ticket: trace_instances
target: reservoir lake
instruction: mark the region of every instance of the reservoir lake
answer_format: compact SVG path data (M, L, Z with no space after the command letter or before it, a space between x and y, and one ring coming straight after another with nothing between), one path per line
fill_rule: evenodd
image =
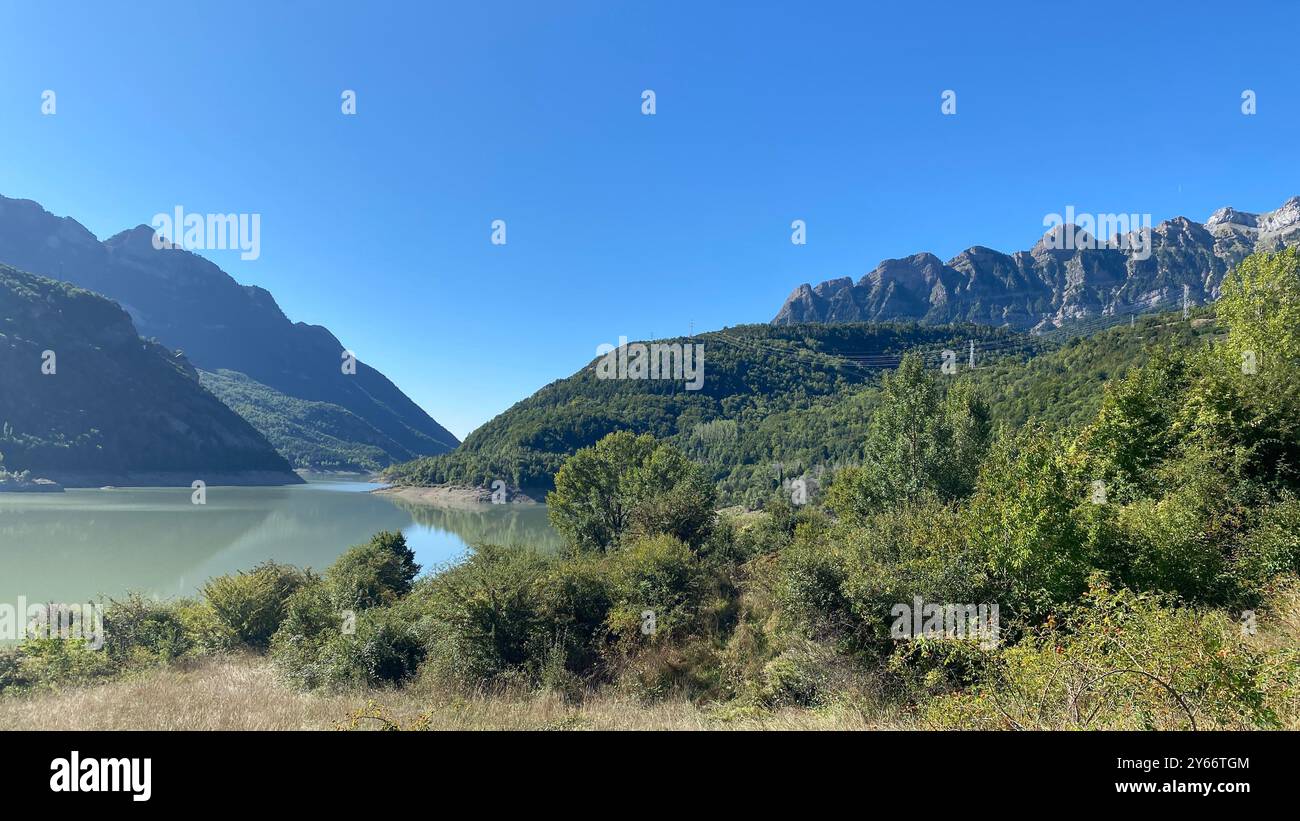
M118 599L130 590L161 598L193 595L210 577L248 569L267 559L322 571L349 546L363 542L379 530L402 531L424 573L460 559L472 544L526 545L549 551L559 547L559 537L548 523L545 506L484 506L472 509L445 509L369 492L383 486L367 482L316 478L302 485L278 487L207 487L206 505L192 504L190 488L70 489L63 493L0 493L0 602L16 603L18 595L30 602L86 603L102 596Z

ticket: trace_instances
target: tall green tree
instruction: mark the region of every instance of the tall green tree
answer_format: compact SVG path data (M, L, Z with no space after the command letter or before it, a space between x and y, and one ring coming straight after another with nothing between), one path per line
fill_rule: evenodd
M1099 483L1110 502L1128 502L1151 493L1157 488L1156 466L1172 454L1181 436L1177 424L1184 396L1193 378L1187 358L1179 353L1163 352L1155 355L1147 364L1129 371L1124 378L1109 383L1096 418L1080 435L1074 447L1082 480Z
M945 499L960 498L972 492L979 466L990 439L989 411L972 384L961 380L945 390L933 368L927 369L921 356L914 353L904 356L898 368L882 377L881 400L872 416L863 448L863 466L845 469L836 476L829 495L829 504L839 515L866 516L902 501L929 495Z
M1254 253L1224 277L1222 297L1217 306L1218 318L1229 327L1227 339L1205 363L1206 376L1194 387L1186 411L1186 426L1207 449L1223 450L1225 446L1241 451L1249 459L1245 470L1253 479L1275 490L1300 490L1300 391L1296 387L1300 382L1300 251L1294 248L1275 254Z
M1254 253L1225 275L1222 285L1222 295L1216 306L1217 317L1230 329L1226 345L1236 361L1241 362L1243 354L1253 353L1260 374L1278 373L1295 382L1297 365L1300 365L1300 250L1291 248L1276 254Z
M982 468L976 493L967 502L965 519L973 548L987 560L991 582L1007 605L1017 614L1034 615L1049 611L1053 605L1076 598L1085 590L1088 571L1103 561L1096 537L1080 507L1088 504L1084 485L1072 479L1063 459L1063 441L1037 425L998 438Z
M628 535L671 535L697 548L711 531L717 491L702 470L675 448L658 442L653 436L621 431L607 435L593 446L579 450L565 462L555 477L555 489L547 496L548 514L553 525L565 538L571 551L606 551L619 547Z

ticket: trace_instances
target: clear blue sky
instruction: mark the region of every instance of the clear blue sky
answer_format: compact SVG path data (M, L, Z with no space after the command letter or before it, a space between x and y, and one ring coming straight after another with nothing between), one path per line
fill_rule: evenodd
M263 254L253 262L226 251L207 253L239 281L267 287L291 319L324 324L459 436L591 359L599 343L769 320L796 284L868 272L880 259L928 249L946 258L975 243L1010 251L1031 246L1052 211L1137 212L1202 219L1221 205L1264 211L1299 193L1300 67L1296 60L1297 3L1022 4L613 2L381 3L196 2L4 3L0 15L0 194L36 199L56 214L74 216L102 239L180 204L193 211L261 213ZM791 220L807 220L808 245L790 244ZM507 220L508 245L488 242L493 219ZM340 113L341 90L357 90L358 115ZM57 91L57 115L40 115L42 90ZM641 90L657 92L657 115L641 115ZM957 91L957 116L939 112L944 89ZM1242 90L1257 92L1258 114L1241 115Z

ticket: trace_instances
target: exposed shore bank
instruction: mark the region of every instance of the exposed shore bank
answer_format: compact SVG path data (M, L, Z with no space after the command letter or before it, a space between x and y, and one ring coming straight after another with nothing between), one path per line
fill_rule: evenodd
M512 489L505 491L504 501L494 501L494 492L486 488L448 485L439 486L394 486L377 489L371 492L421 504L453 509L473 509L503 504L518 505L537 505L543 502L539 499L534 497L523 491Z

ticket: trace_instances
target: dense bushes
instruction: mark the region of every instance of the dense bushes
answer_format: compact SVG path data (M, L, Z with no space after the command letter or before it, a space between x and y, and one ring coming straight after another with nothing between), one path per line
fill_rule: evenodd
M867 445L887 462L911 467L904 480L893 471L856 470L836 479L827 498L840 517L833 525L802 530L782 553L784 606L808 636L827 638L868 668L880 663L916 698L928 698L939 682L957 694L934 706L930 719L948 726L1178 726L1176 713L1152 698L1151 686L1192 703L1202 721L1221 726L1271 726L1277 720L1261 706L1274 696L1247 686L1257 664L1278 668L1278 654L1257 659L1233 634L1234 614L1259 604L1272 584L1300 571L1300 524L1294 495L1300 490L1300 409L1293 377L1300 353L1293 325L1275 322L1274 304L1293 312L1300 299L1295 253L1274 257L1255 257L1224 291L1223 315L1234 319L1222 344L1193 352L1165 351L1109 384L1095 419L1077 434L1031 425L1000 433L984 458L972 493L966 496L941 489L933 477L942 452L924 444L942 441L943 414L931 375L906 370L889 380L895 406L881 418L894 420L895 446ZM906 602L913 594L931 602L998 602L1003 618L1003 649L955 658L956 643L882 642L888 602ZM992 707L1023 696L1026 711L1034 695L1060 714L1010 717L1013 706ZM1105 680L1086 707L1059 702L1062 693L1078 692L1092 674ZM1269 352L1270 368L1258 367L1248 352ZM1137 670L1110 675L1116 665Z
M271 655L285 676L302 687L370 685L403 681L411 677L424 657L424 644L417 631L419 619L407 599L420 568L401 533L382 532L343 553L320 577L312 575L284 601L284 617L270 642Z
M0 651L0 692L20 692L72 684L86 684L134 670L180 661L219 647L219 642L213 640L214 630L221 634L209 609L201 603L185 599L172 602L156 602L132 593L120 601L109 601L103 608L101 625L88 624L83 613L79 634L85 638L40 637L27 639L8 652ZM95 635L103 639L102 647L91 646Z
M106 654L113 661L120 664L135 661L172 661L182 657L204 643L201 626L206 620L195 612L197 606L187 602L171 606L146 599L137 594L131 594L121 601L111 601L105 609L103 629Z
M466 560L424 583L418 594L427 602L430 615L430 645L436 650L431 662L433 674L446 681L458 683L499 683L535 677L546 637L543 602L539 597L550 560L534 552L483 545L471 553Z
M701 599L713 578L689 546L671 535L639 537L618 551L546 557L529 551L485 545L475 550L464 562L424 582L413 596L423 600L428 616L429 674L445 682L471 686L482 684L535 686L557 682L596 684L616 680L626 663L645 647L674 643L700 628Z
M407 547L404 537L400 533L380 532L365 544L357 546L346 552L326 572L326 580L332 592L334 603L340 608L366 608L395 602L410 591L420 567L415 562L414 552Z
M1279 664L1300 662L1294 646L1279 656L1259 652L1236 622L1222 613L1185 608L1155 594L1112 590L1098 581L1083 600L1064 609L1060 620L1042 626L1018 643L993 652L973 686L926 703L923 721L938 728L1023 729L1165 729L1279 727L1295 723L1296 680L1274 676Z
M614 435L575 456L558 477L552 512L569 542L558 555L486 544L475 547L464 560L412 585L416 565L400 536L385 533L343 555L320 579L311 581L287 600L285 620L272 643L272 655L290 679L306 687L404 681L420 670L429 680L446 686L555 687L566 692L619 679L650 646L676 647L701 633L704 617L719 615L704 606L705 596L722 585L727 527L714 524L712 490L683 455L646 437ZM354 634L339 630L339 612L357 610Z

